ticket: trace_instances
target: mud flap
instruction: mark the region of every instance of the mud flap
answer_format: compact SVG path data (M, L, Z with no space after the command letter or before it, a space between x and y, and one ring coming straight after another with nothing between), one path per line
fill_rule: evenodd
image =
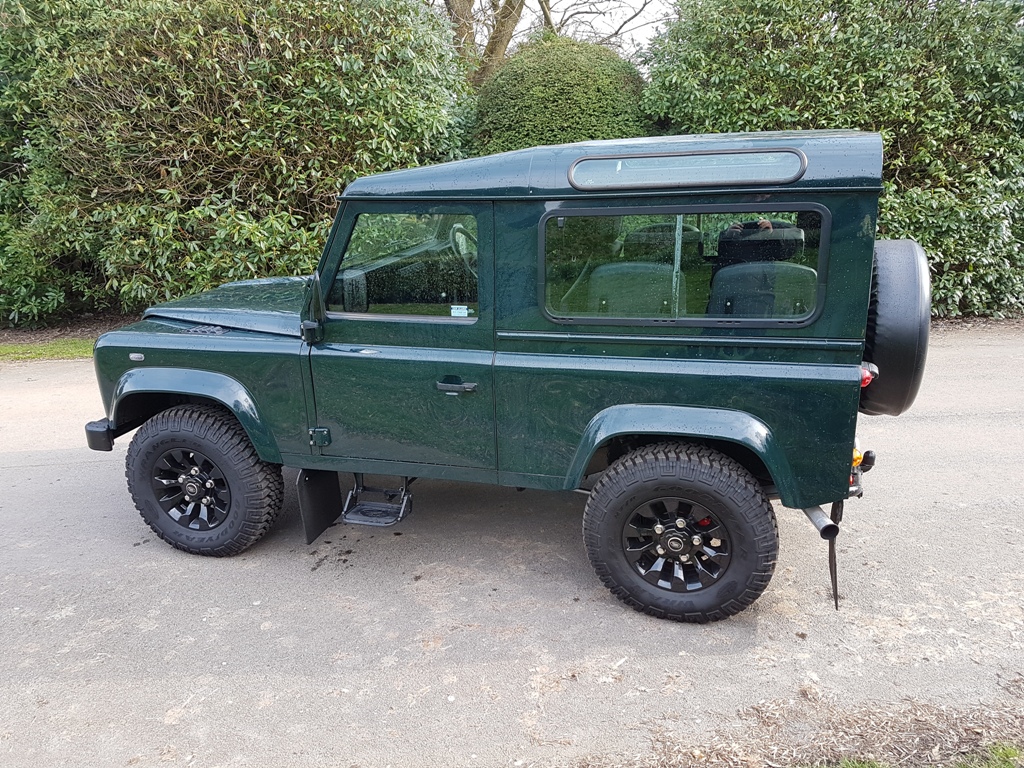
M339 518L342 512L342 501L338 473L330 470L301 470L297 478L297 490L300 513L302 520L307 544L311 544L316 539Z

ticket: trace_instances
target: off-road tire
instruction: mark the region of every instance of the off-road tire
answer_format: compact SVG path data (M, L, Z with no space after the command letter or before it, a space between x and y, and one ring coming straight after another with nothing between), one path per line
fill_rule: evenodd
M164 411L147 421L131 440L126 459L126 475L130 492L140 514L156 535L176 548L190 553L218 557L236 555L251 546L267 533L279 514L283 498L283 482L280 466L262 461L239 422L225 409L208 405L182 405ZM154 486L155 478L160 471L157 464L168 454L203 457L202 465L212 464L217 471L217 484L224 484L223 498L227 499L216 526L205 530L193 530L178 522L162 507Z
M583 532L588 556L598 576L614 595L638 611L660 618L699 623L724 619L747 608L762 594L773 574L778 556L778 530L773 508L755 478L733 459L705 446L676 443L662 443L644 447L622 457L605 471L590 495L584 511ZM671 589L652 584L627 560L625 527L647 503L668 497L684 501L694 513L702 508L726 529L731 558L714 583L684 592Z

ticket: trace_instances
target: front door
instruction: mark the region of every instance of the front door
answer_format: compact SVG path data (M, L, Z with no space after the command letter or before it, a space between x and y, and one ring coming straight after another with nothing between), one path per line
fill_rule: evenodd
M348 202L339 224L338 243L323 266L327 311L323 341L310 350L318 426L329 428L332 442L321 450L324 455L367 461L368 471L387 471L378 461L496 470L493 382L493 219L490 205ZM411 468L395 467L395 475L411 472Z

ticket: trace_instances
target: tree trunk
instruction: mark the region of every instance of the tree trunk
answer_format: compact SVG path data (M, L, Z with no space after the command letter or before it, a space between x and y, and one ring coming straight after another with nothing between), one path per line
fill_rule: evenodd
M480 65L471 77L472 84L479 86L491 76L503 60L508 46L522 15L526 0L504 0L496 16L494 27L486 45Z
M474 30L473 7L473 0L445 0L445 5L448 15L454 26L455 42L460 54L463 58L472 60L477 54Z

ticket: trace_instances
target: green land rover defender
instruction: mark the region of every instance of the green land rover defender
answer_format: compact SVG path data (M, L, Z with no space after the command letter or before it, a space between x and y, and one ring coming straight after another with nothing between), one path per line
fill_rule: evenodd
M346 188L314 276L238 282L147 309L142 321L99 338L94 360L107 418L86 425L89 447L110 451L115 438L136 429L127 453L128 488L143 518L162 539L188 553L221 556L240 553L269 531L283 504L282 466L297 468L299 510L309 543L334 523L393 526L411 512L413 479L426 477L586 493L582 539L599 577L619 599L651 615L695 623L727 617L749 606L767 586L776 564L779 537L772 500L805 512L826 539L835 539L845 499L861 495L861 476L875 459L855 443L858 413L898 415L911 406L922 380L931 298L925 254L913 241L875 241L883 145L878 135L853 130L662 137L549 146L365 177ZM366 486L364 474L397 478L386 489Z

